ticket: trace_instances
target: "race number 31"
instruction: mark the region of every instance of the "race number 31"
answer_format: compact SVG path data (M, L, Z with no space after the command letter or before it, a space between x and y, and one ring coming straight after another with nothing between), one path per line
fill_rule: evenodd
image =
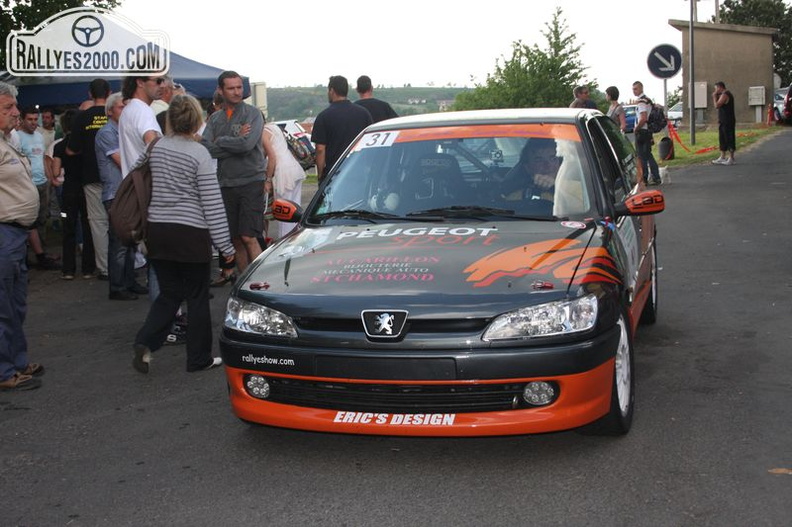
M357 151L366 148L387 147L392 145L398 136L398 132L375 132L366 134L362 137L357 146Z

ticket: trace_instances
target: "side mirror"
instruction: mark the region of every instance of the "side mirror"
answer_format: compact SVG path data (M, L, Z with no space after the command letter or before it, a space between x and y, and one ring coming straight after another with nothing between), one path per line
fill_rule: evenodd
M280 221L289 222L296 222L300 221L303 215L303 210L300 205L292 201L283 199L277 199L273 201L272 210L274 218Z
M624 202L615 204L614 208L617 216L635 216L655 214L662 212L665 207L664 196L662 192L658 190L646 190L627 197Z

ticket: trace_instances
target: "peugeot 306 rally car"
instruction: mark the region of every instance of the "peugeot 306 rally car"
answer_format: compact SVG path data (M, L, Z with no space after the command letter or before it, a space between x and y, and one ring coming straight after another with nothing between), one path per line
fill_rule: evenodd
M234 413L244 421L289 428L342 433L441 436L470 436L538 433L581 427L607 434L627 434L633 418L634 384L633 338L639 322L655 322L657 306L657 256L653 215L665 209L662 191L644 189L633 147L610 119L593 110L532 109L441 113L394 119L367 127L336 163L305 210L293 202L275 200L275 217L296 223L293 231L262 254L236 283L229 298L220 342Z

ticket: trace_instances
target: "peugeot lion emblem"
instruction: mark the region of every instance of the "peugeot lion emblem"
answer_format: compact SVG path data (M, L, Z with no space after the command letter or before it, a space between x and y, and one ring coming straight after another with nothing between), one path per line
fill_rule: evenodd
M380 334L384 334L391 335L393 331L394 316L388 313L382 313L376 317L376 324L375 331Z
M396 338L402 336L402 332L407 318L408 312L403 310L366 310L361 313L363 325L367 336L373 338Z

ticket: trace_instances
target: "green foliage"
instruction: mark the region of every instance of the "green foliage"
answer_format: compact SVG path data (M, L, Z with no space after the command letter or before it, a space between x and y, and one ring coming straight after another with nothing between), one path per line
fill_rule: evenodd
M673 92L668 93L667 97L666 106L668 108L672 107L673 105L682 100L683 94L683 90L681 86L676 88Z
M502 66L497 60L494 73L488 75L485 84L477 84L473 90L460 94L454 104L454 110L503 108L567 107L572 99L572 88L578 84L596 84L595 81L581 82L585 69L579 58L580 46L575 44L576 34L568 34L567 22L562 19L562 10L557 8L550 23L545 24L547 30L542 32L547 41L546 49L541 49L538 45L528 46L519 41L514 43L511 58L505 59Z
M0 16L0 69L5 69L6 63L6 50L5 46L8 34L12 31L21 30L31 30L48 18L64 10L80 7L97 7L111 10L120 5L122 0L0 0L0 7L2 7L2 16Z
M782 0L724 0L719 9L721 23L729 24L775 28L779 29L776 40L774 40L774 70L782 78L782 86L788 86L792 81L792 9Z

